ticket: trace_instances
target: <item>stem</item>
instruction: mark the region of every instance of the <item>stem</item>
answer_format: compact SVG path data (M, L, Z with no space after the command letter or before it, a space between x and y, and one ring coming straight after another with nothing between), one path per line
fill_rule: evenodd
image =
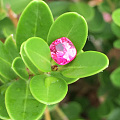
M55 108L55 109L58 114L61 118L63 120L69 120L65 114L63 112L57 105Z
M48 107L47 107L45 111L45 120L51 120L50 113Z
M115 9L115 6L111 0L107 0L108 3L111 8L112 13Z

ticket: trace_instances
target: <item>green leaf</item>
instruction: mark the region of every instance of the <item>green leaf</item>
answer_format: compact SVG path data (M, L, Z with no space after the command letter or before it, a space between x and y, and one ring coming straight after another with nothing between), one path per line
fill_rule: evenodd
M52 25L53 21L53 18L50 10L46 3L43 1L37 0L35 0L31 2L26 8L23 12L19 20L18 26L17 29L16 38L16 42L18 49L20 48L21 44L29 38L32 37L40 37L44 39L45 40L47 40L47 35L51 25Z
M5 85L1 86L0 87L0 118L3 119L9 119L9 116L6 109L5 104L5 93L8 86L6 83Z
M118 67L118 68L114 70L110 76L110 78L114 86L115 85L116 87L120 87L120 67Z
M33 98L29 90L29 83L25 82L27 81L21 80L19 80L15 82L9 86L6 92L5 99L5 103L8 113L12 120L38 120L43 113L46 107L46 105L45 105L41 103L40 103Z
M28 80L29 78L29 76L25 66L24 62L23 62L21 57L17 57L13 60L12 67L12 68L17 75L21 78L25 80Z
M119 39L117 40L113 43L113 46L118 49L120 49L120 39Z
M76 56L76 58L70 63L64 66L63 69L62 73L65 77L74 78L81 78L93 75L98 73L102 71L106 68L108 67L109 61L107 57L107 56L102 53L94 51L86 51L88 52L84 52Z
M118 37L120 38L120 26L117 25L113 22L111 25L112 30L113 34L114 34Z
M119 27L120 25L120 8L118 9L116 9L112 14L112 18L116 25L117 24Z
M87 24L85 20L82 16L78 14L73 12L68 12L70 13L65 13L58 17L54 23L52 25L48 34L48 43L49 45L54 41L59 38L64 37L66 37L72 41L72 42L75 46L77 50L78 51L82 50L82 49L85 44L87 38L88 32Z
M93 18L95 13L94 8L88 5L87 3L83 2L79 2L77 3L72 3L70 6L70 11L72 12L76 12L83 16L87 21L89 21Z
M13 71L11 67L11 63L10 63L7 61L1 58L0 59L0 75L9 80L15 79L17 77L15 73Z
M49 2L48 3L48 4L51 10L54 17L57 17L62 14L68 11L69 9L70 2L68 1L51 1Z
M39 72L38 70L33 64L27 56L25 52L24 47L25 41L21 46L21 51L20 49L21 56L23 61L27 67L32 73L36 75L40 73Z
M36 37L31 37L33 38L29 38L25 43L24 49L27 55L33 64L40 70L44 72L48 72L51 71L51 67L50 60L51 58L49 46L47 44L43 39Z
M63 79L59 79L52 76L48 77L47 77L44 75L40 75L33 77L31 80L30 85L30 89L32 93L33 96L39 101L45 104L55 104L59 102L64 98L67 93L68 88L67 84Z
M0 76L0 81L3 83L9 82L9 80L5 78L1 75Z
M4 44L12 59L13 61L14 58L19 56L19 53L16 46L15 41L13 38L13 35L11 35L6 39Z
M60 72L56 71L55 72L51 72L51 75L57 78L60 78L61 80L61 78L65 80L67 83L67 84L71 84L77 81L79 78L68 78L62 75Z
M92 20L90 21L88 21L88 25L89 31L94 33L103 31L104 27L105 27L105 23L103 19L102 15L96 8L95 10L95 14Z

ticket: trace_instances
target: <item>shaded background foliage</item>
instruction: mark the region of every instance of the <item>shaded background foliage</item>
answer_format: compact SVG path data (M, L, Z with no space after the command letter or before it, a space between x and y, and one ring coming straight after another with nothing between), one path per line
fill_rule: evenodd
M88 25L89 32L86 45L83 50L87 51L88 50L93 50L102 52L106 54L109 58L110 64L108 68L102 72L96 75L89 77L83 78L73 84L69 85L69 92L65 98L60 104L59 107L56 105L49 106L50 113L53 120L110 120L119 120L120 116L120 8L120 0L83 0L59 1L49 0L45 2L47 2L49 6L52 11L54 18L55 19L60 15L66 12L77 12L83 16L84 16L87 21ZM31 0L0 0L0 40L3 42L11 33L15 38L16 32L16 27L21 13L26 6ZM2 100L0 97L0 104ZM2 108L0 105L0 111ZM44 120L44 115L42 119ZM5 92L5 88L0 88L4 89ZM7 118L7 113L6 116Z

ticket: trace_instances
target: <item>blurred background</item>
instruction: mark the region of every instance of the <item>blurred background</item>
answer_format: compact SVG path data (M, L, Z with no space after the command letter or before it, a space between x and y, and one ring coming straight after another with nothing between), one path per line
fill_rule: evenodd
M110 64L108 68L102 72L96 75L78 80L78 81L70 85L69 86L69 91L67 95L63 101L59 105L55 105L49 106L50 113L52 120L120 120L120 0L66 0L68 1L60 0L46 0L52 12L55 19L60 15L66 12L76 12L82 15L86 20L88 24L89 32L86 44L83 50L86 51L90 50L99 51L105 53L108 57L110 61ZM0 40L4 42L5 39L11 34L13 34L14 39L15 37L17 24L20 16L23 10L26 6L31 0L0 0ZM44 116L40 119L44 120Z

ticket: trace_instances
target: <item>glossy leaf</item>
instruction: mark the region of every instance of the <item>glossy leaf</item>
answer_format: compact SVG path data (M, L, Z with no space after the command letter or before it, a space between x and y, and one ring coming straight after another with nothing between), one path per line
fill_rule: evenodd
M28 80L29 79L29 75L26 69L24 62L23 62L21 57L17 57L13 60L12 67L12 68L17 75L21 78L25 80Z
M7 61L1 58L0 59L0 74L5 78L11 80L16 78L17 77L15 73L13 71L11 67L11 63L10 63Z
M43 39L37 37L33 37L29 39L25 42L25 44L24 49L27 55L33 64L40 70L44 72L48 72L51 71L51 67L50 60L51 58L49 46L47 44Z
M77 3L72 3L70 6L70 11L72 12L76 12L83 16L87 21L91 20L93 18L95 11L94 13L94 8L93 8L86 3L84 2L75 2Z
M75 46L77 50L78 51L82 50L83 47L86 41L88 32L87 24L84 18L80 15L74 12L68 12L70 13L65 13L58 17L54 23L52 25L48 34L48 43L49 45L54 41L59 38L64 37L66 37L72 41L72 42Z
M113 22L111 25L112 31L116 36L120 38L120 26L117 25Z
M118 49L120 49L120 39L119 39L117 40L113 43L113 46Z
M25 52L24 47L25 41L21 46L21 51L20 49L21 56L23 61L27 67L32 73L36 75L37 74L39 74L39 71L38 70L33 64L27 56Z
M67 93L68 88L67 84L63 79L59 79L52 76L48 77L47 77L44 75L38 75L40 76L36 76L31 79L30 85L30 89L32 93L33 96L39 101L45 104L54 104L59 102L64 98Z
M45 40L47 40L47 36L49 29L53 22L53 18L50 10L46 3L42 1L38 0L35 0L31 2L26 8L23 12L19 20L18 26L17 29L16 38L16 42L18 49L20 48L21 44L29 38L32 37L40 37L44 39Z
M70 2L68 1L51 1L49 2L48 3L48 4L51 10L54 17L57 17L62 14L68 11L69 9Z
M102 15L96 8L95 10L95 14L92 20L90 21L88 21L88 25L89 31L94 33L101 32L104 28L105 23L104 22Z
M119 27L120 25L120 9L116 9L112 14L112 18L116 25L117 24Z
M12 59L13 61L14 58L19 56L19 53L16 46L15 41L13 38L13 35L11 35L6 39L4 44Z
M120 67L118 67L118 68L114 70L110 76L112 82L116 87L120 87Z
M90 76L98 73L102 71L106 68L108 67L109 61L106 55L103 54L99 52L91 51L86 51L88 52L84 52L76 56L76 58L70 63L64 66L63 69L62 73L65 77L74 78L81 78Z
M55 72L51 72L51 75L57 78L61 79L61 78L65 80L67 83L67 84L71 84L77 81L79 78L68 78L62 75L60 72L56 71Z
M8 113L12 120L35 120L39 119L39 118L43 113L46 107L47 106L35 100L32 96L29 90L29 83L25 82L27 81L21 80L19 80L15 82L9 86L6 92L5 98L5 102Z
M5 104L5 93L8 86L6 83L5 85L1 86L0 87L0 118L3 119L9 119L9 116L6 109Z

